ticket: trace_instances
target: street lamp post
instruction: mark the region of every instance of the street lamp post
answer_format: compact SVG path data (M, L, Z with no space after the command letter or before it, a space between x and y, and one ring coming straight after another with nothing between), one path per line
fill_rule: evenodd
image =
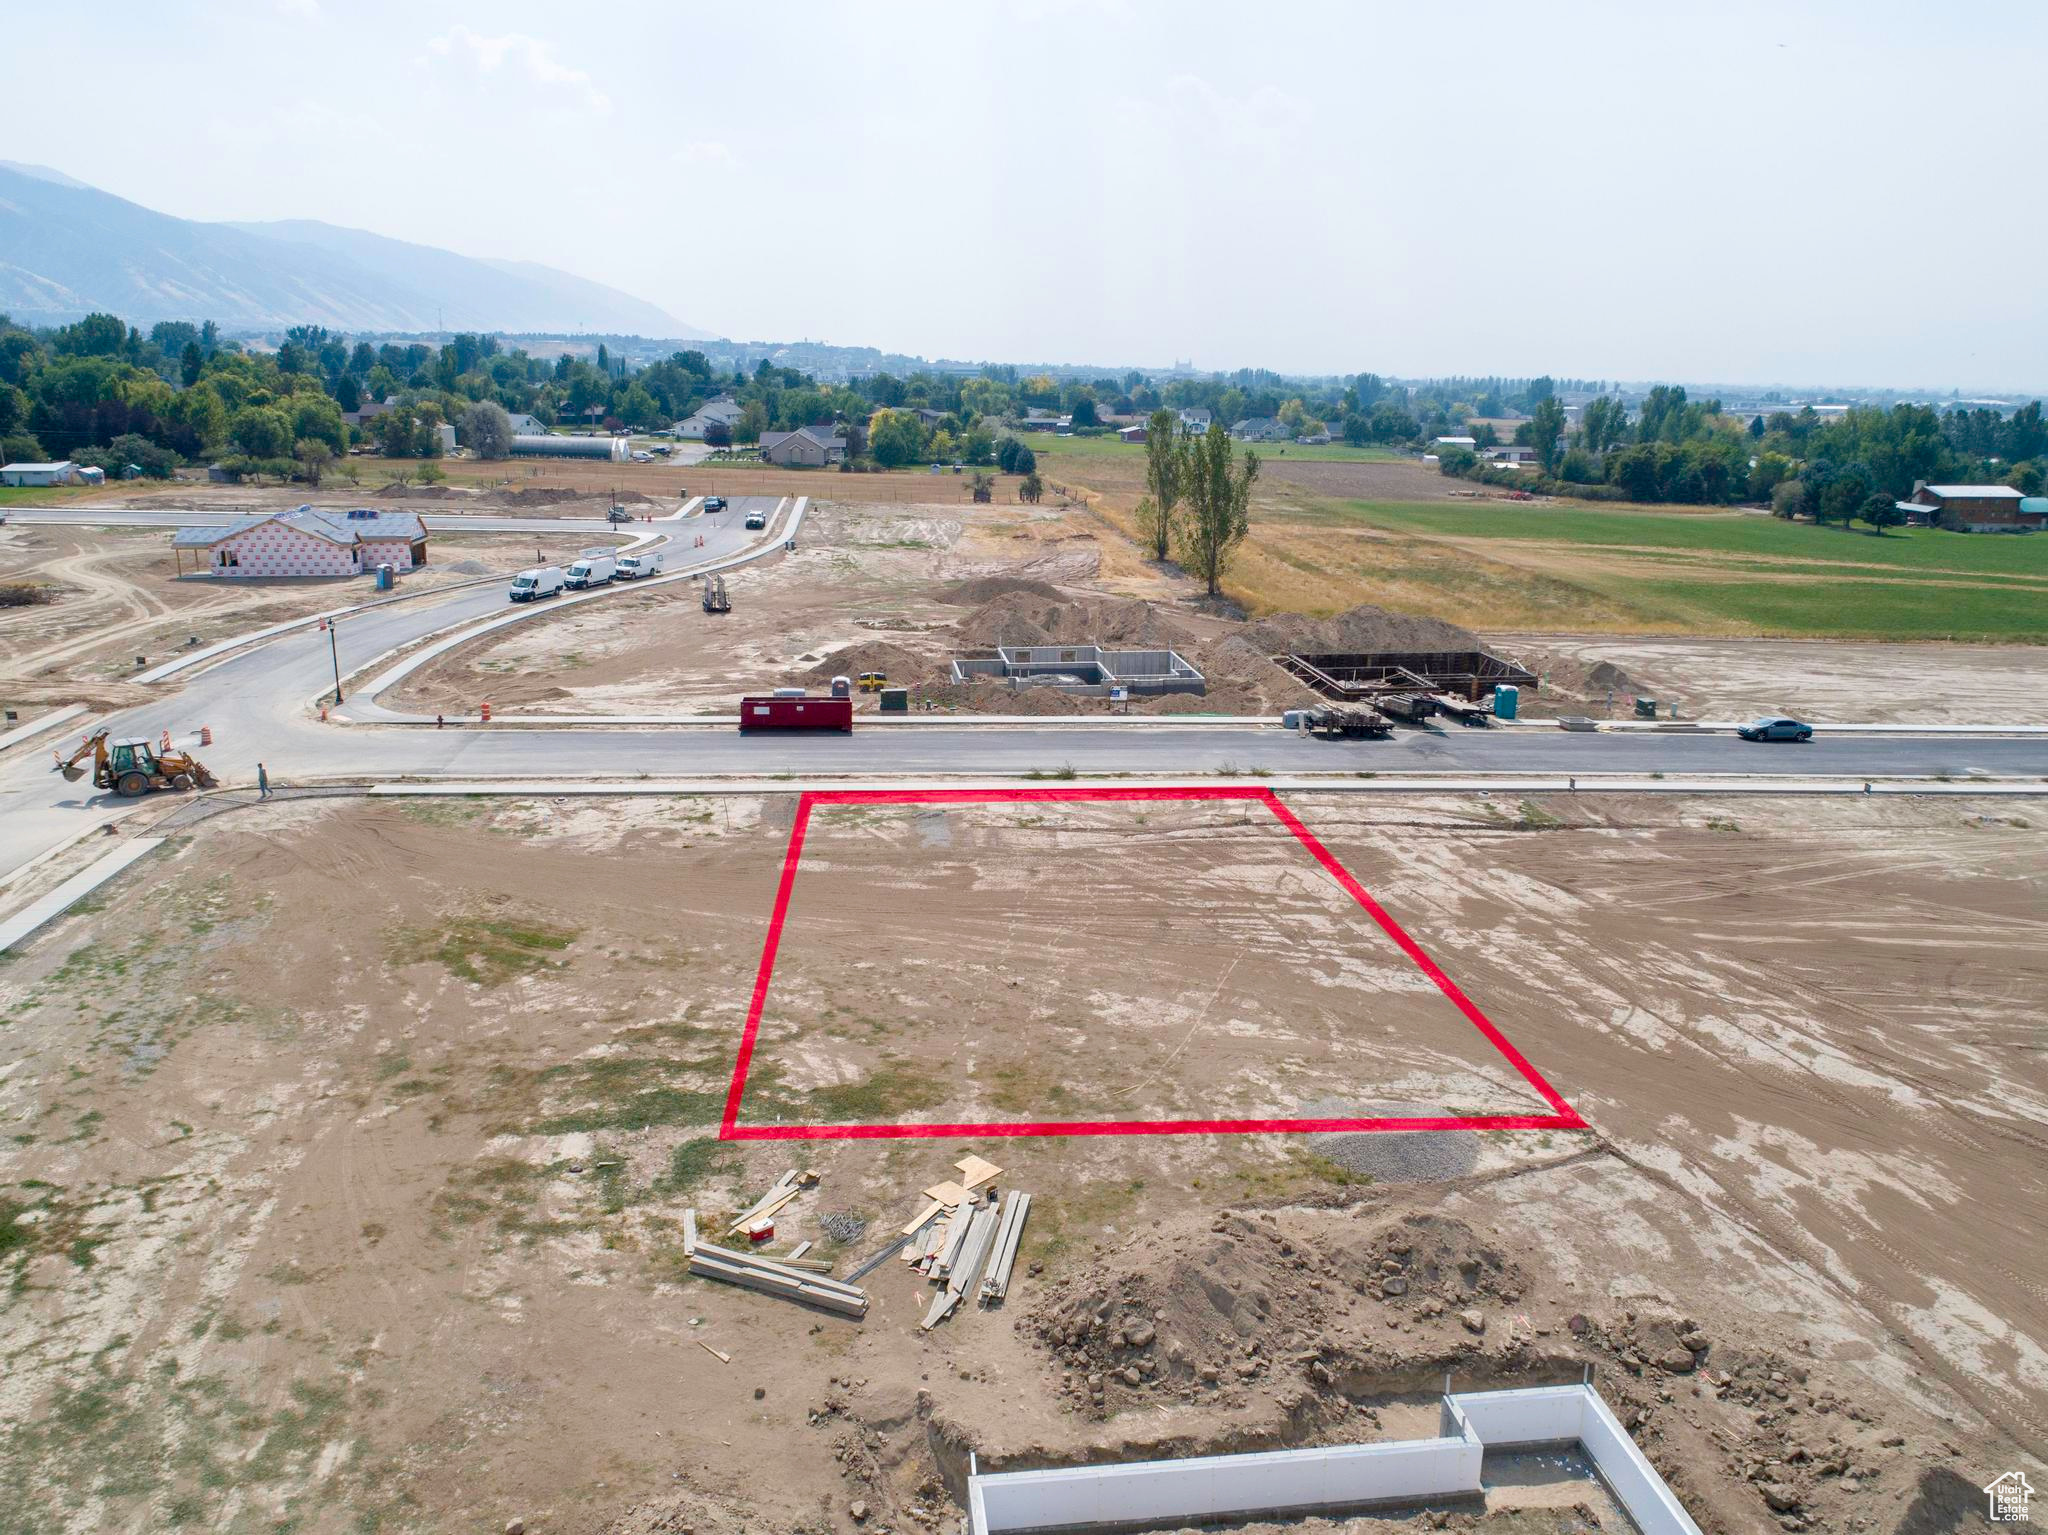
M334 681L334 705L338 707L343 701L343 696L338 661L338 648L336 640L336 623L331 619L322 619L322 626L328 631L330 642L330 654L333 667Z

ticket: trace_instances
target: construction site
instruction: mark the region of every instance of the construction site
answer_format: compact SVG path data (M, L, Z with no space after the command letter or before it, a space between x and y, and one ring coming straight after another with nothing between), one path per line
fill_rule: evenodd
M1255 789L1227 797L1070 797L1031 788L972 800L294 798L164 827L168 846L7 965L8 1405L5 1481L40 1529L122 1528L174 1507L203 1525L635 1531L955 1530L977 1472L1442 1439L1443 1396L1587 1381L1700 1529L1952 1529L1976 1507L1975 1468L2023 1453L2042 1394L2023 1237L1975 1212L2039 1208L2030 1131L2044 1088L2025 1048L2044 987L2040 838L2031 813L1967 801L1858 803L1287 794L1279 806L1430 964L1426 970ZM1629 1529L1586 1460L1492 1452L1484 1489L1350 1517L1350 1528ZM1942 912L1942 980L1927 985L1923 930Z
M168 533L10 524L0 534L7 575L53 595L0 618L16 756L67 812L116 816L6 873L0 993L0 1478L12 1530L523 1530L535 1535L918 1535L1068 1529L1852 1532L1910 1535L1975 1528L1993 1477L2040 1461L2048 1324L2030 1264L2044 1200L2038 999L2048 992L2040 802L1969 735L1918 786L1846 795L1833 779L1752 794L1734 777L1599 787L1562 774L1386 778L1465 747L1536 749L1600 720L1685 743L1702 713L1810 705L1927 724L1981 717L2028 661L1996 647L1813 646L1481 632L1369 605L1323 615L1239 613L1146 561L1086 509L819 501L785 496L701 578L701 513L654 501L677 571L509 622L501 587L524 564L585 553L603 503L566 504L562 531L437 532L418 602L475 600L478 628L335 632L318 589L181 581ZM260 760L236 654L149 685L165 661L277 623L301 624ZM914 771L817 767L820 741L731 731L739 699L857 714L841 753L889 736ZM1006 772L948 770L894 709L1038 748ZM1160 738L1170 769L1074 768L1085 741ZM124 723L192 695L223 701L204 733ZM480 519L537 510L476 494Z

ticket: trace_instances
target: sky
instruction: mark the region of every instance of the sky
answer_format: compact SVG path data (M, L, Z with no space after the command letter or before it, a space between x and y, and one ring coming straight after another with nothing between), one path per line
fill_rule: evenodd
M1206 0L864 0L842 3L457 6L381 0L101 1L84 9L0 0L8 52L52 66L10 70L0 101L0 158L43 164L158 210L194 219L315 218L476 255L540 261L625 289L708 331L743 340L817 340L951 358L1404 375L1486 374L2009 391L2048 383L2048 200L2039 195L2048 7L2036 0L1707 3L1224 4Z

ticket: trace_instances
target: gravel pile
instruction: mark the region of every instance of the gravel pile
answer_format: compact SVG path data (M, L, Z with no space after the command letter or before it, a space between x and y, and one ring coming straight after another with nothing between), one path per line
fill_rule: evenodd
M1350 1172L1369 1176L1376 1182L1391 1183L1443 1181L1468 1175L1476 1165L1480 1144L1477 1132L1466 1130L1447 1131L1381 1132L1340 1132L1315 1136L1312 1150Z

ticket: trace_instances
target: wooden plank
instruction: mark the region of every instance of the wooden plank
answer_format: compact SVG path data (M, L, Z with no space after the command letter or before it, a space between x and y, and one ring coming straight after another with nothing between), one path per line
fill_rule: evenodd
M694 1254L698 1240L695 1208L686 1208L683 1213L684 1235L684 1249L686 1257Z
M977 1156L971 1154L955 1165L962 1173L961 1184L970 1191L1000 1175L1002 1168Z
M950 1209L956 1207L968 1198L967 1190L957 1181L947 1180L928 1188L923 1191L926 1198L937 1202Z
M695 1340L700 1347L717 1358L723 1363L728 1364L732 1363L732 1356L699 1339Z
M913 1236L945 1208L938 1201L927 1196L925 1205L918 1214L901 1229L902 1235L907 1238Z
M789 1261L801 1258L808 1252L813 1245L812 1241L808 1239L797 1244L788 1255Z

